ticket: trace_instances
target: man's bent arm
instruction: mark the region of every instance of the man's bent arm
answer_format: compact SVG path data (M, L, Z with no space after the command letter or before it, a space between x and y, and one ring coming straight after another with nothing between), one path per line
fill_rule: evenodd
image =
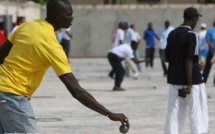
M0 48L0 63L6 58L10 51L13 45L9 40L6 40Z
M145 59L141 60L138 60L135 58L130 59L136 64L141 63L145 61Z
M191 59L187 59L185 65L186 71L186 75L187 81L188 91L191 92L192 82L192 78L193 64L193 60Z
M111 112L105 108L105 107L98 103L92 95L91 95L78 84L77 80L73 74L71 73L67 73L69 74L65 74L59 77L61 80L65 85L74 98L75 98L84 105L93 110L98 112L99 113L103 115L108 116Z
M129 129L130 127L130 125L128 119L124 114L118 113L113 113L108 110L94 99L92 95L91 95L78 84L77 80L73 74L72 73L68 73L60 76L59 77L64 84L65 84L67 88L74 98L75 98L84 105L89 108L95 111L96 111L101 114L106 116L113 121L119 121L123 124L126 123L126 125Z
M211 42L211 41L207 39L206 41L210 48L211 46L212 50L215 50L215 48Z

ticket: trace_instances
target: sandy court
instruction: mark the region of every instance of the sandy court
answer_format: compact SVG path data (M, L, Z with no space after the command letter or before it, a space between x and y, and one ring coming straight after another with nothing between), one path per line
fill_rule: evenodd
M145 68L144 64L142 64L143 71L140 73L139 79L135 80L132 78L125 78L121 86L127 90L123 92L113 92L112 90L114 81L107 76L109 69L110 71L110 66L106 58L92 58L90 59L70 59L70 64L76 77L80 80L80 85L88 91L101 103L113 112L123 112L129 117L131 126L128 134L162 134L165 121L167 106L168 86L166 83L166 78L163 77L163 73L161 67L160 59L155 59L154 64L155 64L153 69L149 68ZM49 69L42 83L39 88L35 93L31 101L37 121L38 131L41 134L120 134L119 129L120 123L110 121L109 119L83 106L77 100L73 99L69 92L55 74L52 69ZM215 92L213 84L213 77L215 73L213 65L206 87L207 87L207 93L213 97L208 100L209 112L209 119L210 123L209 130L209 134L215 134ZM189 120L187 119L183 134L189 134Z

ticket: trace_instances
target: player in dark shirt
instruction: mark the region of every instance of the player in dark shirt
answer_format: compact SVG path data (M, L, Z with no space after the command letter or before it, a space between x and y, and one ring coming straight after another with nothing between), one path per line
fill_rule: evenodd
M200 15L195 8L191 7L184 10L184 22L182 26L180 26L171 32L167 40L166 56L167 62L169 62L167 81L170 85L169 94L168 107L168 111L166 121L165 130L164 134L181 134L182 130L185 121L187 110L189 107L189 113L191 130L190 134L202 134L208 132L208 113L206 92L205 85L202 79L198 62L198 39L196 34L193 30L195 27L197 22Z

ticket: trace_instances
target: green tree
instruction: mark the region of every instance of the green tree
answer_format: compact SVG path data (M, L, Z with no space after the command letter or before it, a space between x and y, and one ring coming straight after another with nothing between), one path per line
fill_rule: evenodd
M207 3L215 3L215 0L204 0L206 4Z

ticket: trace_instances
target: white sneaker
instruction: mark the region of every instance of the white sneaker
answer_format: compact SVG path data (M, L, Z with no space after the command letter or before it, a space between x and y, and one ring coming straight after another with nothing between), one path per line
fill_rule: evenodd
M138 79L139 73L137 71L133 76L134 79Z

